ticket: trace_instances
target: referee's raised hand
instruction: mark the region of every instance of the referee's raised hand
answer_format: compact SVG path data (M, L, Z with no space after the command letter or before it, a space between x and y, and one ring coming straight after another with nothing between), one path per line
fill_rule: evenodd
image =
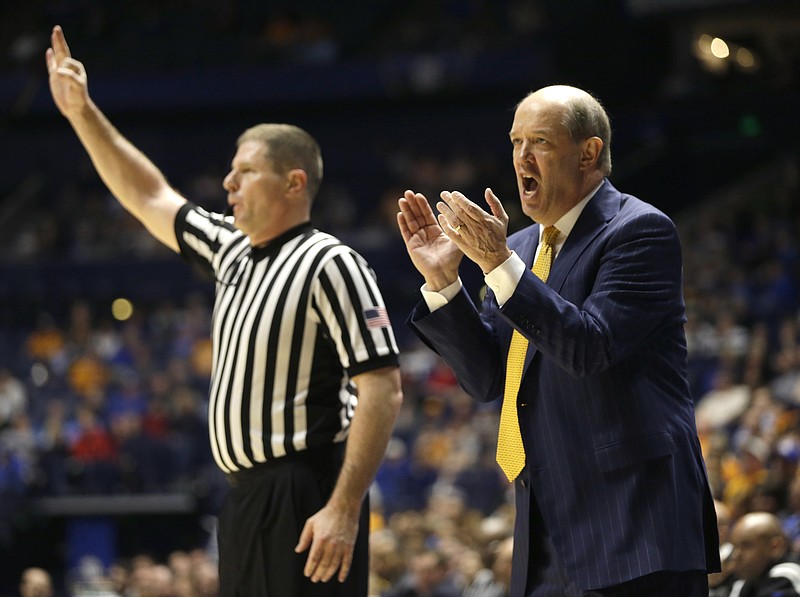
M68 118L76 114L89 103L88 87L86 71L82 63L72 57L62 29L58 25L53 28L51 35L51 46L46 51L46 61L49 77L50 88L55 104L63 115Z

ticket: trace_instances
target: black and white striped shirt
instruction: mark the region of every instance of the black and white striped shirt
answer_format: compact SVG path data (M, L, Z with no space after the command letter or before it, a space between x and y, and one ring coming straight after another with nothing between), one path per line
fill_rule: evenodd
M398 363L398 349L374 275L362 257L332 236L305 224L291 229L261 248L254 248L246 235L234 227L231 219L188 203L177 214L175 229L182 255L216 277L216 297L212 320L213 360L209 407L209 431L214 459L224 472L234 471L305 449L345 440L357 401L351 377L363 372Z

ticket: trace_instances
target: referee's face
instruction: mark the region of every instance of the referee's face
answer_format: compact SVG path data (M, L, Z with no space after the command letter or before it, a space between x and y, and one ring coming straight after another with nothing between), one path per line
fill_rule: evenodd
M249 236L252 244L257 245L267 242L295 224L290 219L291 202L286 198L289 187L287 175L275 172L272 161L267 157L267 147L261 141L246 141L239 146L233 159L230 171L223 181L223 185L228 194L228 204L232 208L236 226L245 234Z

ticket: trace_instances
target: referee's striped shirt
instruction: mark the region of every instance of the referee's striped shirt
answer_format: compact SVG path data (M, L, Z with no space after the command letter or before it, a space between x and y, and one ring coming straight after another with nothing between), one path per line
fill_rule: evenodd
M308 448L345 440L357 401L351 377L363 372L398 363L398 349L373 272L361 256L329 234L320 232L307 223L287 231L264 247L254 248L246 236L232 225L232 220L189 203L180 209L174 226L182 255L216 277L216 297L212 320L213 361L209 406L209 433L215 462L228 473Z

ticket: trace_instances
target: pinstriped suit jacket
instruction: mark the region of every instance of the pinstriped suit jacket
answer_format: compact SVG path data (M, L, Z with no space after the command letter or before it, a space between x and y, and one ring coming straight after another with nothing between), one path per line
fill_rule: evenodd
M478 401L502 399L506 354L514 327L530 340L518 401L520 423L527 456L527 466L516 483L517 505L512 597L525 594L529 521L527 491L533 492L563 568L582 590L607 587L660 570L719 570L718 540L713 503L698 440L686 374L685 309L682 293L682 256L676 227L663 213L634 197L619 193L607 179L585 208L553 264L546 285L528 270L502 310L489 290L480 313L463 290L450 304L432 313L420 302L408 323L452 367L462 387ZM538 241L538 223L509 237L509 246L531 267Z

